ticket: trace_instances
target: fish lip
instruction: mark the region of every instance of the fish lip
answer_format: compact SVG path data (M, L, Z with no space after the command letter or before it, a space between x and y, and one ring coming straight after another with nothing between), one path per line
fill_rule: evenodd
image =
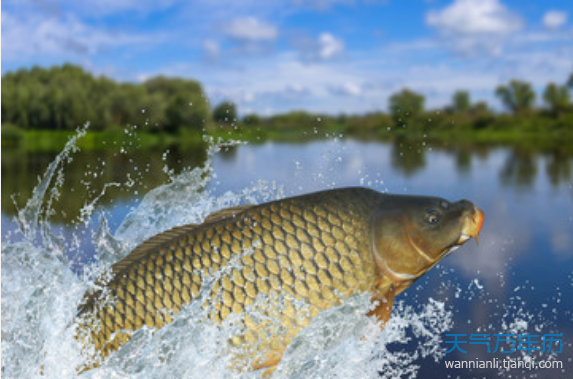
M469 240L470 238L471 240L471 236L466 234L462 233L459 238L454 245L455 246L459 246L463 244Z
M479 242L478 238L482 228L484 220L484 212L473 205L474 210L473 214L469 217L465 219L461 234L455 245L460 245L466 242L471 238L475 238L477 244Z

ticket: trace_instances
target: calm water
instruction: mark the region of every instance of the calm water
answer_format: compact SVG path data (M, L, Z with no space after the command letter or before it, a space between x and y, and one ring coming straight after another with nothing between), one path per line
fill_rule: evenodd
M215 153L211 161L212 177L204 186L215 207L229 199L250 200L259 201L278 196L289 196L330 188L361 185L392 193L437 195L452 200L469 199L485 212L486 217L478 247L471 241L446 259L401 296L404 305L419 309L433 300L438 301L451 316L443 319L444 323L452 322L444 333L468 334L562 334L562 354L533 353L534 360L552 359L563 362L564 369L537 370L517 369L506 370L488 369L458 370L445 368L444 360L463 359L523 358L523 351L508 354L488 353L485 345L463 345L468 354L454 352L438 358L434 355L424 358L419 346L423 338L411 330L405 335L411 339L405 344L389 344L388 349L393 352L404 351L419 355L409 366L417 377L528 377L567 378L573 374L573 158L504 148L472 149L430 147L424 144L386 143L331 139L301 144L273 143L239 145ZM133 149L124 151L118 147L116 151L75 154L61 175L66 181L59 196L55 197L50 227L60 238L67 254L74 259L74 272L78 273L98 248L91 233L101 226L101 216L105 217L112 235L150 190L168 182L186 167L191 168L205 164L208 155L200 148L172 148L167 151L144 152ZM16 201L22 208L38 179L56 154L21 155L9 152L2 155L2 241L18 241L18 236L12 234L16 227L10 194L17 193ZM450 348L444 341L450 339L443 334L436 336L432 343ZM88 206L94 199L98 199L94 213ZM79 223L82 207L89 210ZM409 377L405 368L398 375ZM99 197L107 183L105 194Z

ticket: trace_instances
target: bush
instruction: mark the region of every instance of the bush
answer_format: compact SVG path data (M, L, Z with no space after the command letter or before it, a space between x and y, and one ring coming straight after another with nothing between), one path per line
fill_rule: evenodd
M11 147L19 145L23 137L23 131L19 128L12 124L8 123L3 123L1 127L1 138L3 147Z

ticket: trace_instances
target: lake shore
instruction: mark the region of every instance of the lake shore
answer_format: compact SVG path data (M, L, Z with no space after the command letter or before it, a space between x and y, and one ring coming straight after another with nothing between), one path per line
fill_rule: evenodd
M124 129L118 128L103 131L91 130L78 141L78 147L85 151L107 150L127 142L134 143L131 133L135 133L137 137L136 142L139 148L146 149L166 148L173 145L192 146L205 145L205 137L225 141L234 140L257 144L267 141L288 142L301 142L335 138L345 138L389 142L400 140L406 140L410 142L425 142L438 145L501 146L516 147L534 151L555 152L573 154L573 129L552 129L544 132L521 130L513 128L505 130L494 130L490 129L476 130L461 128L460 129L389 127L385 129L355 128L338 123L326 123L318 126L294 127L256 127L239 124L234 127L210 125L204 129L202 134L181 128L177 133L155 133L128 126ZM22 150L28 152L59 152L75 132L71 131L37 130L19 130L16 136L11 131L5 132L3 127L2 132L2 148L10 150Z

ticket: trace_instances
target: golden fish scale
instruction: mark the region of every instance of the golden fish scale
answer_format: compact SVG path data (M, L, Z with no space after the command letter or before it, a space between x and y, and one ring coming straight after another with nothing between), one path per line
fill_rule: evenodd
M378 198L376 193L360 189L348 189L315 194L268 203L253 207L235 216L200 226L188 233L166 242L155 251L136 262L115 277L107 286L107 302L100 297L88 305L88 310L80 322L80 332L84 331L84 341L90 341L102 357L119 348L130 338L130 332L145 326L159 328L172 321L173 316L200 294L203 277L218 271L227 265L232 258L240 259L238 266L224 271L213 287L208 301L210 319L221 322L232 313L242 313L247 306L253 305L260 294L267 295L266 303L257 304L257 312L273 321L255 322L249 315L244 318L244 334L230 338L233 345L252 344L258 352L284 348L318 313L339 303L340 298L371 289L375 279L374 264L370 249L370 216L374 205ZM305 306L302 311L298 305L301 300Z

